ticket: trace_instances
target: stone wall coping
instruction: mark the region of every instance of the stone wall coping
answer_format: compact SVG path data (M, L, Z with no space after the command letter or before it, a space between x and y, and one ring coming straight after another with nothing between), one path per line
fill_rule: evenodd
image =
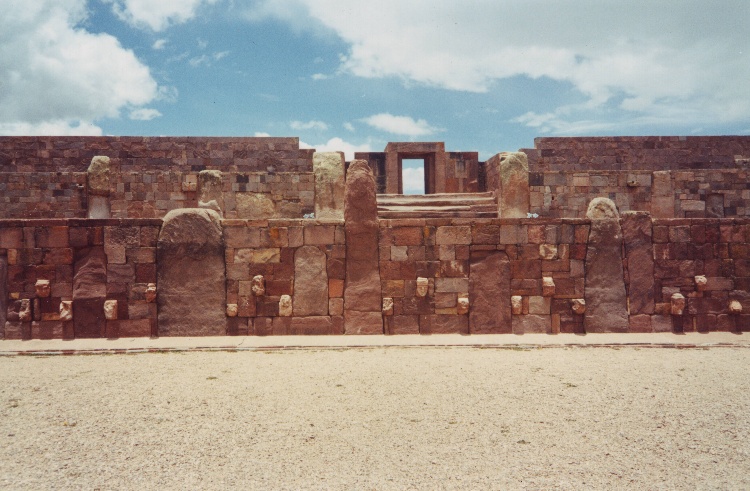
M104 219L68 218L58 218L56 219L0 219L0 228L25 227L40 227L63 226L85 227L108 226L118 226L122 227L135 226L161 226L163 221L161 218L126 218Z
M301 218L297 219L272 219L262 220L240 219L223 219L221 223L223 227L236 227L240 228L249 227L267 227L271 228L276 227L301 226L344 226L344 220L326 219L312 219Z

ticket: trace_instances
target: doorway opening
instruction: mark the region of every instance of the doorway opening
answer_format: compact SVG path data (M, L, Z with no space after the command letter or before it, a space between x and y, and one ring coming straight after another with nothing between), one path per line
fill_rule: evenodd
M401 162L401 174L403 194L412 195L425 195L425 158L404 158Z

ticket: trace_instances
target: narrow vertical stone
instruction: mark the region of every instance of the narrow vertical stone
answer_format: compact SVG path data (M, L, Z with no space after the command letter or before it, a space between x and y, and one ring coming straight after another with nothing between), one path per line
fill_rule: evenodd
M487 161L488 173L488 190L495 190L498 194L498 213L501 218L526 218L529 211L530 201L529 176L528 158L524 152L504 152L494 156Z
M584 316L584 327L586 332L627 332L629 326L622 261L622 232L616 206L611 200L604 198L595 198L589 205L586 216L592 221L589 235L585 263L585 296L586 310Z
M103 310L106 293L107 278L106 257L103 247L95 247L90 249L78 251L78 257L75 263L72 298L72 309L74 333L76 338L96 338L105 336L105 318Z
M8 298L7 283L7 267L8 265L7 256L0 256L0 340L5 338L5 325L7 318L7 309L8 307L7 302Z
M110 158L105 156L94 156L87 170L87 201L88 205L87 218L96 219L103 219L110 218L111 214L109 197L110 195Z
M224 209L224 203L222 185L222 172L217 170L203 170L198 174L199 188L199 208L205 208L210 209L222 214Z
M628 211L622 214L622 224L624 247L627 261L629 282L628 287L629 309L630 315L647 314L654 314L654 264L651 217L649 213Z
M346 262L346 274L344 294L344 328L346 334L383 334L382 304L378 256L378 224L377 217L376 184L373 174L365 160L354 160L349 167L346 180L345 205Z
M315 179L315 219L336 219L340 220L344 218L344 199L345 191L344 168L344 156L338 152L316 152L313 156L313 168Z
M170 211L165 217L157 245L157 283L158 327L160 336L206 336L225 335L227 326L224 245L223 233L218 212L205 209L179 209Z
M469 302L471 306L469 313L469 331L474 334L497 333L512 333L511 308L510 269L509 259L504 252L496 252L490 255L477 260L472 260L470 264L469 281Z
M294 276L293 313L294 317L313 316L323 316L328 315L328 278L326 268L326 254L315 246L304 246L297 249L294 256Z

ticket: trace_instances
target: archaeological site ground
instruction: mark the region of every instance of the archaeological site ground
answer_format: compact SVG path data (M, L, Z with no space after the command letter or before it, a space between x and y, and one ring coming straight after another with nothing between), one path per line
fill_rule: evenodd
M750 323L750 136L718 137L587 137L535 139L534 148L498 154L482 163L476 152L446 151L443 143L389 143L383 152L358 153L350 163L340 154L300 149L298 138L100 137L0 137L0 339L54 339L183 336L339 334L524 333L668 332L749 331ZM403 195L403 161L416 159L423 163L425 195Z

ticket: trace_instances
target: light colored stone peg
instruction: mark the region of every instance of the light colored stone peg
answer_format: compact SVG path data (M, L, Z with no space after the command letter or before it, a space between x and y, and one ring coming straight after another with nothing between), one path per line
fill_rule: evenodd
M198 179L197 175L193 174L188 174L183 177L182 186L182 192L197 192Z
M540 244L539 249L539 254L541 259L548 260L553 260L558 258L558 249L556 245L552 244L548 244Z
M239 309L238 304L233 303L231 304L227 304L226 309L226 315L229 317L236 317L238 314Z
M682 315L686 305L686 300L684 296L680 293L674 293L671 297L671 315Z
M19 317L19 321L24 322L32 322L32 316L31 299L21 299L20 302Z
M586 309L586 304L585 299L579 299L572 299L571 301L571 305L572 311L576 314L581 315L585 313Z
M152 303L156 300L157 292L156 284L154 283L149 283L145 291L145 298L148 303Z
M550 297L555 295L556 286L552 277L543 277L542 289L544 297Z
M468 294L459 294L457 301L457 314L462 315L469 313L469 299Z
M35 286L35 290L38 297L42 298L46 298L50 296L51 291L50 280L41 279L36 281Z
M429 282L428 278L418 277L416 283L416 295L419 297L424 297L428 294Z
M118 316L118 300L105 300L104 305L104 314L106 320L117 320Z
M384 299L383 297L382 307L382 311L384 315L389 315L387 316L393 315L394 305L393 298L389 297L385 297Z
M73 320L73 316L72 301L61 301L60 306L60 321L69 321Z
M732 314L738 314L742 313L743 308L741 302L737 300L731 300L729 304L729 312Z
M251 290L254 296L261 296L265 295L265 280L263 275L257 275L252 278Z
M281 295L279 302L279 316L286 317L290 317L292 314L292 300L291 296L287 295Z
M707 278L702 275L698 275L700 276L695 276L694 281L695 281L696 289L699 291L704 291L707 284Z
M512 296L511 299L512 314L515 315L521 315L523 312L523 301L522 296Z

